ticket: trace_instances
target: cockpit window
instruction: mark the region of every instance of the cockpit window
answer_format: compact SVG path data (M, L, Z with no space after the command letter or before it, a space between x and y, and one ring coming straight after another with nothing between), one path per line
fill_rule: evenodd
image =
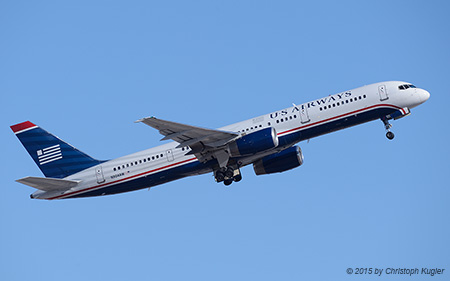
M402 84L404 85L400 85L398 88L401 90L405 90L409 88L415 88L417 87L411 84Z

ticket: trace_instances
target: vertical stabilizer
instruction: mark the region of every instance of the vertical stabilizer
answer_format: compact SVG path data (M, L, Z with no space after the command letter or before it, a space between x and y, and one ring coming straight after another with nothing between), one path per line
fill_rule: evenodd
M28 121L11 126L11 128L30 155L46 177L57 178L63 178L83 170L99 164L103 162L95 159L84 153L67 143L36 125Z

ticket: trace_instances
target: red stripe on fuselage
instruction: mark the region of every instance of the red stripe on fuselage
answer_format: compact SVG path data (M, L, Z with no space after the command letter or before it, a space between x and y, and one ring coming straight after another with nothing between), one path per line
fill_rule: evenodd
M104 186L111 185L128 180L134 178L138 177L164 169L172 167L176 165L183 164L190 161L194 160L198 160L195 157L165 166L148 171L132 176L122 179L118 180L108 183L106 183L91 187L81 190L75 191L70 193L64 194L50 198L47 199L49 200L58 199L63 197L67 197L75 194L82 193L99 188Z
M336 116L326 119L313 123L302 126L292 129L282 132L276 134L280 135L288 133L316 125L337 119L338 119L345 116L356 114L363 111L373 109L371 108L380 107L393 107L396 109L400 109L402 108L393 105L385 104L378 104L380 105L375 105L361 109L347 113Z
M152 170L145 172L126 178L107 183L102 184L85 189L53 197L47 199L50 200L57 199L70 196L75 194L82 193L95 189L109 185L111 185L128 180L134 178L138 177L164 169L172 167L176 165L183 164L196 159L196 157L189 159ZM279 135L286 134L291 132L309 127L337 119L346 116L356 114L360 112L372 109L378 107L392 107L396 109L402 109L394 105L384 104L378 104L380 105L375 105L343 114L326 119L313 123L302 126L282 132L276 134Z

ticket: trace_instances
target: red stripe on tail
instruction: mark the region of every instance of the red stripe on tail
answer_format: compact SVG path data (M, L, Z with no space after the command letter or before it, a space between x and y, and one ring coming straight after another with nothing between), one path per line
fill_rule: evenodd
M10 126L14 133L20 132L21 131L32 127L36 127L37 126L29 121L27 121L14 125Z

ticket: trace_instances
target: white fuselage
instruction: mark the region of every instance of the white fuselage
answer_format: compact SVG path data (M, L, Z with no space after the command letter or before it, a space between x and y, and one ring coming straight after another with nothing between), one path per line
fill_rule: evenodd
M234 132L244 135L269 127L274 127L279 138L283 140L278 148L253 155L239 158L239 162L242 166L247 165L260 158L293 145L297 142L348 127L380 118L392 112L406 108L410 109L426 101L430 95L425 90L416 88L400 90L399 85L408 83L393 81L374 84L332 95L306 103L297 105L220 128L220 130ZM212 167L200 164L195 155L186 155L190 148L176 148L179 143L171 142L162 145L105 162L98 166L87 169L65 178L69 180L81 180L80 184L65 192L48 192L38 191L33 194L34 198L49 199L58 199L82 196L87 193L96 192L92 196L129 191L149 187L172 180L188 176L212 172ZM120 189L111 190L120 184ZM175 175L170 173L179 173Z

